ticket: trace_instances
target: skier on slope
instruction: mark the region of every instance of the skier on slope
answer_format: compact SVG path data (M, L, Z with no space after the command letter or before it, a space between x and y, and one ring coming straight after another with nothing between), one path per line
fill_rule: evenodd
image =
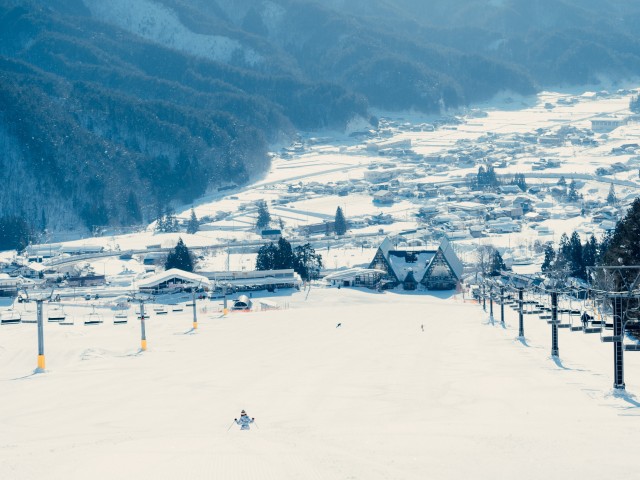
M241 430L250 430L250 426L249 425L254 422L255 418L249 418L244 410L242 410L241 413L240 419L234 419L235 422L239 425L241 425Z

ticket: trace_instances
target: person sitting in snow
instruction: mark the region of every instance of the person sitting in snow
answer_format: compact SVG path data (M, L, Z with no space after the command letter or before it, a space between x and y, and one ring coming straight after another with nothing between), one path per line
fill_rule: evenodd
M235 422L239 425L241 425L241 430L250 430L250 426L249 425L254 422L255 418L249 418L244 410L242 410L241 413L240 419L234 419Z

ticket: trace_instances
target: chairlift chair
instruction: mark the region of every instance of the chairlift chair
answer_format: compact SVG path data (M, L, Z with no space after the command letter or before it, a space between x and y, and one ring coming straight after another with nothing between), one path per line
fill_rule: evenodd
M551 313L551 307L546 304L541 302L540 304L539 311L539 318L542 320L550 320L552 316Z
M62 322L66 319L66 315L62 307L54 307L49 310L48 311L48 322L53 322L58 323Z
M65 326L73 326L74 324L74 318L72 317L68 317L68 315L65 319L65 320L58 322L58 325Z
M566 320L563 322L562 318L564 318L561 316L559 321L557 325L558 328L566 329L570 329L572 326L573 325L569 322L568 324Z
M21 323L33 324L37 324L37 313L34 311L27 310L25 309L21 314Z
M114 315L113 321L114 325L125 324L128 322L128 314L119 313Z
M21 323L22 319L20 312L13 309L9 309L0 313L0 324L4 325L17 324Z
M103 319L101 314L95 312L95 306L94 309L91 313L90 312L87 316L84 321L84 325L98 325L103 323Z
M581 319L581 317L571 314L569 314L570 326L570 331L583 331L585 326L584 325ZM577 319L576 323L574 320Z

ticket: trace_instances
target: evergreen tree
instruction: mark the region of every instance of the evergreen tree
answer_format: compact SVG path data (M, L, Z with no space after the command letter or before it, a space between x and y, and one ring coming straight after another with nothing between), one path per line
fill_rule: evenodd
M317 254L311 245L308 243L294 248L294 269L303 279L308 280L318 277L319 273L323 266L322 258L320 254Z
M170 212L166 214L165 219L165 232L168 233L175 233L179 231L180 230L179 225L179 223L174 213Z
M569 241L570 269L572 276L583 279L586 279L586 271L583 262L583 248L579 234L575 231L574 231Z
M625 217L617 223L616 227L606 247L603 260L605 265L626 266L640 265L640 198L636 198L629 209Z
M516 185L524 192L526 192L528 187L527 186L524 174L520 173L516 173L512 182L512 184Z
M598 244L596 239L594 235L591 236L583 248L582 255L582 263L585 268L591 266L595 266L597 258L598 252Z
M335 215L335 231L337 235L344 235L347 230L347 223L343 213L342 208L338 205Z
M567 183L567 182L564 176L561 176L558 181L557 184L559 186L566 187Z
M560 238L559 246L558 251L556 255L555 270L559 271L563 271L567 270L571 268L571 249L569 241L569 237L564 232Z
M165 214L163 214L162 210L159 210L158 215L156 218L156 224L155 231L161 233L174 233L179 231L179 223L174 213L169 211Z
M275 269L277 252L277 247L272 243L260 247L256 260L256 270L271 270Z
M601 241L598 245L597 253L596 258L596 265L601 265L605 264L605 255L608 250L612 240L613 235L613 231L606 231Z
M269 226L271 220L271 216L268 210L267 204L263 199L257 202L258 212L256 227L259 229L263 229Z
M156 219L155 231L159 233L165 233L166 231L165 218L163 212L159 209Z
M278 242L275 260L275 269L289 269L293 268L294 262L294 257L292 247L290 243L284 237L280 237Z
M185 271L192 272L194 267L194 262L191 254L181 238L180 237L175 248L167 257L165 265L165 269L177 268Z
M197 218L197 217L193 208L191 210L190 218L187 225L187 229L186 230L188 234L195 234L199 229L200 222Z
M493 166L488 166L485 170L485 166L480 166L478 170L477 177L477 187L480 189L493 188L498 186L500 182L498 180Z
M567 195L567 201L572 202L577 202L580 198L578 193L577 190L576 183L574 179L573 178L569 185L569 189Z
M506 270L506 265L505 265L502 257L497 249L494 249L490 269L489 276L500 276L502 271Z
M617 199L613 183L611 183L610 186L609 192L607 196L606 200L608 204L613 205L617 204Z
M554 268L556 254L552 244L549 243L545 246L544 251L544 260L540 270L543 272L551 272Z

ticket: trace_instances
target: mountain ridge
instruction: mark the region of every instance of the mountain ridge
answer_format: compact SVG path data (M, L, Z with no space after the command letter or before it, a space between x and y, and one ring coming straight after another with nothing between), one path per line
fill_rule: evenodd
M458 108L507 90L526 95L550 85L592 83L604 73L618 78L640 74L640 43L633 38L640 28L629 19L640 18L640 8L617 1L608 2L610 15L600 2L503 0L463 0L459 2L402 0L343 1L263 0L148 0L101 2L94 0L0 0L0 141L6 146L2 163L12 162L12 168L1 171L7 190L0 198L0 207L5 214L23 216L36 230L133 224L148 221L178 202L187 203L226 184L245 184L269 168L268 145L299 130L342 129L355 118L369 118L369 109L416 110L431 113ZM16 172L39 172L36 179L16 181Z

